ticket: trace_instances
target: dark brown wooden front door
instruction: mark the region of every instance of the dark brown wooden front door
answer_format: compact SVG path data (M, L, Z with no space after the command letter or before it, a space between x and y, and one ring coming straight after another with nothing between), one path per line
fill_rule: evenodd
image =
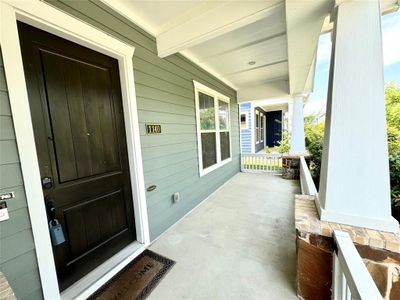
M132 197L118 67L118 62L114 59L22 23L18 25L37 153L42 180L46 177L51 178L52 186L43 187L45 199L36 199L54 205L57 218L62 226L66 241L53 249L60 289L63 290L136 239Z

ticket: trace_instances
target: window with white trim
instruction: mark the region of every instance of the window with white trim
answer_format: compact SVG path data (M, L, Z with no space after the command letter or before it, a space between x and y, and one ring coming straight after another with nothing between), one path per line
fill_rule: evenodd
M263 113L260 117L260 141L263 142L264 140L264 117Z
M240 116L240 123L241 129L248 129L247 114L248 113L241 113Z
M260 115L258 110L256 110L256 117L255 119L256 123L255 121L256 125L255 127L256 133L256 143L257 145L260 141Z
M197 134L199 158L199 166L200 176L204 175L231 161L231 149L230 106L230 99L227 97L204 85L194 81L195 91Z

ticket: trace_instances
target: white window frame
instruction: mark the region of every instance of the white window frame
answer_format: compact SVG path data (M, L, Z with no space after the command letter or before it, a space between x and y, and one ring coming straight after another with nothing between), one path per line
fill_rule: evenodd
M260 142L260 137L259 133L260 127L260 113L256 108L255 113L255 130L256 140L256 144L259 144ZM258 121L258 125L257 127L257 123Z
M241 130L245 130L249 129L248 114L247 112L241 112L239 118L240 128ZM242 125L241 118L243 114L245 117L245 125L243 128Z
M0 40L8 91L25 190L31 224L43 295L44 299L85 299L115 275L133 259L146 249L150 243L145 186L143 171L134 79L132 60L135 48L84 22L61 11L44 2L37 0L26 1L0 0ZM44 198L40 179L40 174L31 119L27 90L19 41L17 21L21 21L35 27L114 58L118 60L121 89L128 153L128 157L131 180L137 240L132 243L69 287L60 294L48 228L46 212L44 201L37 201Z
M195 106L196 116L197 138L198 150L199 172L199 176L201 177L211 172L232 161L231 120L230 102L230 98L194 80L193 79L195 94ZM199 94L199 92L203 93L210 96L214 98L215 120L215 128L217 129L211 131L207 130L208 131L201 130L200 123L199 95ZM216 132L216 148L217 162L213 165L204 169L203 168L202 148L201 137L201 133L205 132ZM228 104L229 119L228 120L228 130L220 130L219 125L219 108L218 101L222 101ZM221 160L220 137L220 132L229 132L229 143L230 157L224 160Z
M264 142L265 126L264 127L265 116L264 114L260 114L260 124L259 122L260 128L260 138L261 138L260 142L262 143Z

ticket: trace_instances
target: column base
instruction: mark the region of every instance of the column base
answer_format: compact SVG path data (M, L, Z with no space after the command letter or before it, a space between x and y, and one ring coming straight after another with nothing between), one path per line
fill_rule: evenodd
M389 215L388 218L376 218L353 215L344 214L339 212L327 210L322 207L317 196L315 203L321 221L338 223L347 225L351 226L364 227L369 229L382 231L389 232L397 234L399 233L399 223L396 219Z
M332 257L334 245L332 234L334 229L348 232L358 252L365 264L380 292L383 298L388 299L399 299L400 293L400 288L398 268L400 264L400 233L395 234L376 230L372 230L360 227L354 227L336 223L331 223L319 220L313 196L299 195L295 195L295 206L297 262L297 293L300 299L331 299L332 273Z
M306 155L300 155L284 154L282 157L282 178L289 180L299 180L300 178L300 156L304 156L308 166L310 159L308 153L304 154Z

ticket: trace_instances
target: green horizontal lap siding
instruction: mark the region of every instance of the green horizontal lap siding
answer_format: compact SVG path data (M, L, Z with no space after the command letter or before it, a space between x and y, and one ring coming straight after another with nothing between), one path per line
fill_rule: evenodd
M18 299L42 299L42 294L34 245L29 214L28 211L18 153L7 88L1 54L0 57L0 194L13 191L16 197L7 201L8 208L10 219L0 223L0 269L6 276Z
M173 55L163 59L157 56L155 38L113 11L99 1L56 1L50 0L51 4L68 13L102 30L135 47L135 52L133 61L142 150L145 181L146 187L153 185L158 186L154 192L147 192L147 197L151 239L155 238L197 205L211 193L239 171L239 150L238 107L236 101L236 92L216 78L180 55ZM194 94L193 80L198 81L231 98L232 148L232 162L200 178L199 173ZM146 135L145 123L162 124L162 135ZM172 199L173 192L180 192L182 199L179 203L173 204Z

